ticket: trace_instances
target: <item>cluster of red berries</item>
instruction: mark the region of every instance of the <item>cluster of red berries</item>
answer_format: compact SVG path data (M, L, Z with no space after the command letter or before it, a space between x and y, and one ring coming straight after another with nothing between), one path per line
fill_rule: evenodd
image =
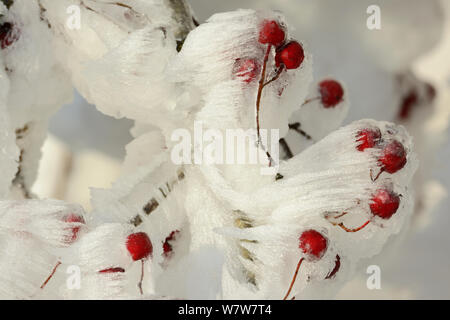
M276 21L272 20L264 20L260 29L258 41L262 44L266 44L270 47L273 46L276 48L275 61L276 66L280 67L284 66L287 69L297 69L302 63L304 59L304 50L300 43L293 40L286 43L286 35L285 28Z
M300 266L305 259L310 262L320 260L327 250L328 244L328 239L318 231L311 229L303 232L299 238L299 247L302 251L304 255L299 262L290 286L287 293L283 299L287 299L297 276ZM370 205L369 205L372 215L384 219L390 219L398 210L400 203L400 195L387 188L380 188L372 196ZM392 174L403 168L407 161L405 148L398 140L393 140L383 146L381 155L378 161L382 170ZM380 129L376 128L366 128L359 131L356 138L359 143L356 148L360 153L369 148L381 147L382 141L382 135ZM336 254L335 266L325 279L331 279L340 270L340 257ZM357 229L348 229L342 223L336 224L348 232L355 232L360 230L366 226L370 220ZM340 218L348 213L346 212L339 215Z
M275 62L276 67L280 69L297 69L302 63L304 59L304 53L302 45L296 41L292 41L286 42L286 33L285 28L276 21L272 20L264 20L260 28L258 40L260 44L268 45L268 53L273 45L276 49ZM243 59L237 59L235 63L234 74L239 77L242 77L244 81L248 83L254 80L260 71L260 65L256 58L247 58ZM264 69L265 67L267 60L263 62ZM267 52L266 57L267 59L268 54Z
M407 153L402 143L396 140L392 140L388 142L383 144L383 140L381 136L381 131L377 128L367 128L360 130L357 134L357 141L360 144L357 146L357 150L362 152L366 149L371 148L382 148L382 152L381 156L378 160L379 164L381 168L381 172L386 172L392 174L400 170L406 165L407 161Z
M363 153L366 149L373 148L381 148L381 154L378 159L378 163L380 167L380 171L376 178L372 178L372 182L376 180L382 172L386 172L392 174L402 169L407 164L407 153L402 143L394 139L384 144L381 132L379 128L364 128L357 133L356 137L358 144L355 149ZM385 187L377 190L372 196L370 205L369 205L371 214L382 219L390 219L397 211L400 205L400 195L389 188ZM346 228L343 223L333 223L333 225L337 225L348 232L356 232L362 229L369 224L371 220L369 220L359 227L354 229ZM338 216L341 217L348 213L346 211Z
M276 47L275 63L278 68L282 65L288 69L296 69L300 66L304 59L304 54L303 47L296 41L290 41L286 43L286 34L285 30L277 21L271 20L264 20L259 33L259 43Z

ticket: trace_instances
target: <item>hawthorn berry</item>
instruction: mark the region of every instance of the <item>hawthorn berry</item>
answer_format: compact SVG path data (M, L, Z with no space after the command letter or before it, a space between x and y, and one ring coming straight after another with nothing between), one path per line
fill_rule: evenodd
M328 246L328 242L327 238L317 231L312 229L304 231L299 238L299 247L305 255L305 257L301 257L298 263L293 277L287 292L283 299L285 301L288 297L296 280L297 275L303 260L312 261L318 260L322 258L326 251Z
M372 201L370 205L370 209L373 215L377 216L383 219L388 219L392 217L397 211L400 203L400 199L399 195L392 191L385 189L378 189L372 197Z
M234 66L234 74L239 77L242 77L243 81L249 83L255 79L258 74L259 67L258 62L254 59L237 59Z
M63 221L67 223L79 223L84 224L85 222L84 218L82 216L72 213L70 213L70 214L64 217ZM71 228L72 230L72 234L69 240L70 243L72 243L77 239L78 235L78 233L81 227L79 226L75 226Z
M323 256L326 251L327 247L327 239L320 233L316 231L311 229L311 230L304 231L301 235L299 239L300 242L299 247L303 252L306 256L308 260L318 260Z
M172 231L168 237L167 236L163 244L163 254L164 256L168 256L173 250L173 248L171 244L169 243L174 240L175 240L176 235L179 233L179 230L174 230L176 231Z
M153 251L152 243L151 243L150 239L146 233L141 232L131 234L127 237L126 246L129 253L130 253L133 260L136 261L147 258L152 255Z
M288 69L297 69L302 63L304 59L304 52L303 48L299 42L292 41L287 44L281 48L277 50L275 58L275 62L277 67L284 65Z
M343 99L344 91L340 83L331 79L321 81L319 84L319 90L321 97L321 101L324 107L327 108L333 107L340 103Z
M145 259L152 255L153 251L153 247L150 239L146 233L141 232L131 234L127 237L126 244L127 249L131 256L134 262L135 261L141 260L142 265L141 270L141 277L138 283L138 287L142 296L143 294L142 284L144 276L144 265Z
M398 171L404 167L407 162L407 154L405 149L403 145L397 140L393 140L384 146L381 157L379 159L380 165L381 163L382 170L392 174Z
M261 28L259 34L259 39L258 41L262 44L268 44L273 45L277 47L282 45L284 42L286 37L284 27L280 26L278 22L273 20L269 21L270 20L264 20Z
M357 140L355 141L359 142L358 146L356 147L358 151L363 151L368 148L374 148L380 142L381 138L381 132L379 128L367 128L360 130L357 134Z
M4 49L8 47L18 40L19 37L17 32L14 29L14 25L9 22L6 22L1 25L0 26L0 45L1 49Z

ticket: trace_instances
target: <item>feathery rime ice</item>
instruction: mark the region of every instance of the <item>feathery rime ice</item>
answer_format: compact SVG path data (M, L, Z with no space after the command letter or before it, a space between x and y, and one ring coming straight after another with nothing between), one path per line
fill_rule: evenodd
M35 58L46 68L29 79L38 79L48 71L54 79L65 79L61 86L72 85L89 101L106 114L135 120L134 141L127 147L126 172L109 190L92 190L93 210L85 220L81 209L76 206L50 200L35 200L13 203L1 201L0 216L1 235L6 244L0 263L9 290L1 295L24 298L38 295L69 298L154 298L160 296L187 298L283 298L289 288L287 296L299 299L317 294L329 295L350 278L358 262L380 252L390 236L399 233L407 221L412 207L409 185L416 166L411 140L403 128L389 123L366 120L358 121L339 129L348 109L347 88L340 82L312 82L312 58L305 44L292 38L289 26L280 13L246 10L216 14L197 27L185 1L172 2L182 7L172 8L164 1L127 1L127 6L101 1L84 1L80 7L83 27L77 31L69 30L65 24L65 7L80 2L68 0L40 0L44 10L38 11L35 1L31 11L26 11L24 1L16 0L11 9L25 24L17 41L5 49L5 61L26 75L27 69L17 63L28 58L15 47L30 50L38 39L27 19L36 24L48 46ZM245 159L254 151L266 158L260 163L191 165L173 163L170 156L175 146L171 136L175 129L183 128L189 133L194 133L196 121L201 121L210 132L209 141L214 142L229 129L247 129L254 142L244 154ZM289 161L280 161L271 150L280 142L259 137L264 130L276 130L292 149ZM77 291L64 286L60 269L68 265L78 265L85 284ZM373 200L377 190L389 190L402 196L394 213ZM352 225L368 219L372 222L358 232L346 232L339 224ZM401 161L396 161L400 152L385 152L390 140L402 145ZM14 127L28 123L19 115L22 111L11 111ZM15 246L24 254L30 253L34 269L21 255L10 254ZM312 145L305 150L297 139L307 137L299 131L309 135ZM380 138L364 135L369 127L380 132ZM260 168L276 168L274 175L261 175ZM27 35L35 40L29 44L21 43ZM183 19L174 19L174 13L184 12ZM11 268L11 260L21 265L19 269ZM381 207L381 215L373 213L376 206ZM379 177L371 180L371 172ZM47 279L46 287L38 287Z

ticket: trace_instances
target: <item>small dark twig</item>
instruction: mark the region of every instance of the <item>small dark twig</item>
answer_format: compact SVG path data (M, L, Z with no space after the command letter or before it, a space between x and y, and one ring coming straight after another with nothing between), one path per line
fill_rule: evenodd
M287 158L289 159L293 157L294 156L289 146L284 138L281 138L279 141L279 142L283 149L286 154Z
M302 135L307 139L310 140L312 140L312 137L300 128L300 124L299 122L295 122L297 123L289 124L289 129L291 129Z

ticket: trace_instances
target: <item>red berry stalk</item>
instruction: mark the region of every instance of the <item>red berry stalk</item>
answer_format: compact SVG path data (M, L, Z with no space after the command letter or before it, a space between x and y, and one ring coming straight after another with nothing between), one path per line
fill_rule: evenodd
M378 189L372 196L370 207L371 214L374 216L377 216L383 219L390 219L397 211L399 207L400 201L400 196L391 190L385 189ZM342 222L336 223L330 221L333 225L338 226L347 232L356 232L361 230L367 226L372 220L369 220L359 227L355 228L347 228ZM344 212L338 216L334 217L335 219L344 216L349 212ZM329 219L328 215L326 218Z
M266 86L279 78L284 69L295 69L300 66L304 59L304 54L302 46L297 41L292 41L283 46L286 36L284 28L279 25L278 22L265 20L260 30L258 42L262 44L267 44L267 47L262 66L262 69L257 93L256 104L256 114L257 136L258 144L261 144L260 127L260 113L262 93L265 86ZM275 64L277 68L275 76L266 82L266 74L267 64L271 50L273 45L276 49ZM272 160L270 155L267 151L266 153L272 164Z
M153 251L153 247L149 237L145 232L140 232L131 234L127 237L126 244L127 249L131 256L134 262L135 261L141 260L141 277L138 285L141 295L143 295L142 283L144 276L144 263L147 258L152 255Z

